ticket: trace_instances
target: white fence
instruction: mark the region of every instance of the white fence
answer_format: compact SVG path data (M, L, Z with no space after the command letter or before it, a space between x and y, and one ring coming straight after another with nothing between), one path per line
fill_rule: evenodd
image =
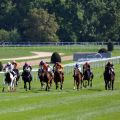
M107 45L108 42L0 42L0 46L4 46L2 47L7 46L15 46L13 47L22 46L26 46L24 47L29 46L27 47L32 46L65 46L78 45L85 46L83 45L88 46L94 45L94 46L98 45L102 46ZM112 43L116 46L120 46L120 42L114 42Z

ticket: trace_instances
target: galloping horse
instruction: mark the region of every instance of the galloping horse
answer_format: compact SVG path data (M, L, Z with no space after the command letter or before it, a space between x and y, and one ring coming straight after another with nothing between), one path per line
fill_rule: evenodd
M74 69L74 75L73 73L74 81L74 90L75 88L75 83L77 87L77 90L79 90L79 88L80 84L82 89L82 84L83 76L81 72L80 73L79 69Z
M24 87L26 90L27 92L27 84L26 84L28 81L29 85L29 90L31 90L31 86L32 76L30 72L30 68L28 67L26 67L22 73L22 75L21 75L24 82Z
M54 80L56 87L57 90L58 86L58 82L60 82L60 87L61 91L63 88L64 76L62 71L56 70L54 72Z
M7 67L5 70L5 78L3 82L3 87L2 92L4 92L5 86L7 83L8 85L8 91L14 91L15 89L16 75L13 75L8 69Z
M111 68L106 68L104 72L104 76L105 86L106 91L108 89L112 89L113 91L114 87L115 74L112 69L114 68L109 67Z
M46 87L45 90L48 91L50 90L52 84L53 76L51 73L52 72L46 71L42 70L44 69L39 69L38 72L38 76L40 80L41 85L41 89L45 88L44 87L44 83L46 83Z
M83 73L83 86L85 87L89 86L92 87L92 80L94 76L92 72L89 71L91 70L85 70Z

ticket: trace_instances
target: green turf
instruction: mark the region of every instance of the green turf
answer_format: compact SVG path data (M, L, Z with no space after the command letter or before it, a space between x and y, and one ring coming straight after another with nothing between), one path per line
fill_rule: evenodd
M109 91L104 90L104 86L103 75L104 68L97 68L93 69L94 75L93 83L93 87L91 88L83 88L81 91L73 90L73 82L72 73L65 75L64 89L62 91L60 90L55 90L55 85L53 84L52 88L49 92L43 91L40 90L40 85L38 80L34 79L32 83L32 90L30 91L25 91L23 88L23 82L19 84L18 88L17 88L16 92L10 93L6 91L5 93L0 93L0 120L8 120L6 119L12 120L16 119L17 120L115 120L119 120L120 116L120 81L119 77L120 65L116 65L115 68L116 76L115 85L115 89L114 91L108 90ZM3 77L1 75L0 80L2 81ZM1 84L0 89L1 90L2 90L2 86Z
M30 52L33 51L37 51L39 52L44 51L49 52L53 52L57 51L58 52L65 53L65 55L70 55L74 53L75 52L98 52L98 50L103 46L77 46L79 45L75 46L74 45L72 46L50 46L44 47L46 46L32 47L0 47L0 54L1 58L0 59L5 58L10 58L24 56L29 56L34 55ZM120 55L119 50L118 48L114 48L116 49L112 52L112 56L116 56Z

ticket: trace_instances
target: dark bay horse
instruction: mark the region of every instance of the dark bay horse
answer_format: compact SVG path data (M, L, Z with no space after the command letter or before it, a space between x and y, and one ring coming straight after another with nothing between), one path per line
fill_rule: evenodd
M82 88L82 80L83 80L83 76L82 73L79 71L79 69L74 69L74 74L73 74L73 77L74 77L74 89L75 89L75 84L76 84L77 90L79 90L79 87L81 87ZM81 86L80 85L81 85Z
M22 78L23 82L24 80L24 90L25 88L27 92L27 81L29 84L29 90L31 90L31 86L32 76L30 72L30 70L31 69L27 68L22 72L22 76L21 74Z
M64 73L62 71L56 70L54 72L54 80L56 87L57 90L58 88L58 83L60 83L60 88L62 91L63 87L64 77Z
M92 87L92 81L94 76L92 72L89 70L85 70L83 73L83 86L85 87L89 86Z
M5 74L5 78L3 82L3 87L2 92L4 92L5 86L7 83L8 87L8 91L15 91L15 88L16 76L15 76L9 71L8 70L6 67Z
M46 86L45 90L48 91L49 91L52 85L52 81L54 76L52 74L50 71L44 71L43 69L39 69L38 72L38 76L40 80L41 85L41 89L45 88L44 87L44 84L46 84Z
M113 91L114 87L115 74L112 69L114 68L109 67L111 68L106 68L104 72L104 76L105 86L106 91L108 89L112 89Z

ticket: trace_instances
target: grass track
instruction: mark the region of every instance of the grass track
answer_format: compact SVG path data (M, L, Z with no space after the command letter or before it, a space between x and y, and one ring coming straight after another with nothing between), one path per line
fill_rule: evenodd
M32 90L26 92L23 88L23 82L19 84L19 87L18 87L16 92L12 93L4 92L6 93L0 93L0 120L8 120L6 119L12 120L14 119L21 120L71 120L111 120L116 119L114 120L119 120L120 116L120 85L119 74L120 68L119 70L120 65L116 65L115 67L116 73L115 90L113 91L105 91L104 89L104 85L102 73L103 73L103 68L99 68L93 69L93 71L95 75L93 83L93 88L83 88L83 89L79 91L73 90L73 82L72 73L69 73L71 74L65 76L65 80L64 87L63 91L57 90L56 92L54 84L50 92L42 91L38 88L40 88L39 81L35 80L32 84Z
M48 52L52 51L50 52L56 52L54 51L65 53L66 55L70 55L74 53L75 52L98 52L98 50L103 46L88 46L90 47L86 46L76 46L72 45L74 46L50 46L44 47L46 46L32 47L0 47L0 54L1 58L0 59L5 58L13 58L13 56L16 57L30 56L34 54L31 53L31 51L37 51L39 52L44 51ZM116 56L120 55L119 50L120 49L115 48L115 49L112 54L112 56Z
M57 90L56 92L54 84L50 92L42 91L40 89L40 85L38 80L34 80L32 83L32 90L26 92L23 88L23 82L19 84L19 87L18 87L16 92L12 93L7 93L9 92L2 93L0 92L0 120L119 120L120 116L120 76L119 78L120 65L116 65L115 67L116 75L115 86L115 90L113 91L105 91L104 89L103 72L104 68L97 68L93 69L93 71L95 75L93 82L93 88L91 88L83 89L79 91L73 90L73 82L72 73L68 74L70 75L65 75L65 78L64 87L63 91ZM0 54L1 58L16 57L22 56L31 55L30 51L53 51L64 52L66 51L66 54L72 54L75 52L87 52L87 51L91 52L98 51L99 48L95 46L88 49L84 48L80 48L79 46L66 47L68 46L56 47L50 47L52 46L45 48L47 47L17 47L13 48L7 47L0 48ZM120 55L119 50L115 49L113 53L113 56L118 55ZM0 80L1 82L0 87L0 91L2 90L2 82L3 76L0 76Z

